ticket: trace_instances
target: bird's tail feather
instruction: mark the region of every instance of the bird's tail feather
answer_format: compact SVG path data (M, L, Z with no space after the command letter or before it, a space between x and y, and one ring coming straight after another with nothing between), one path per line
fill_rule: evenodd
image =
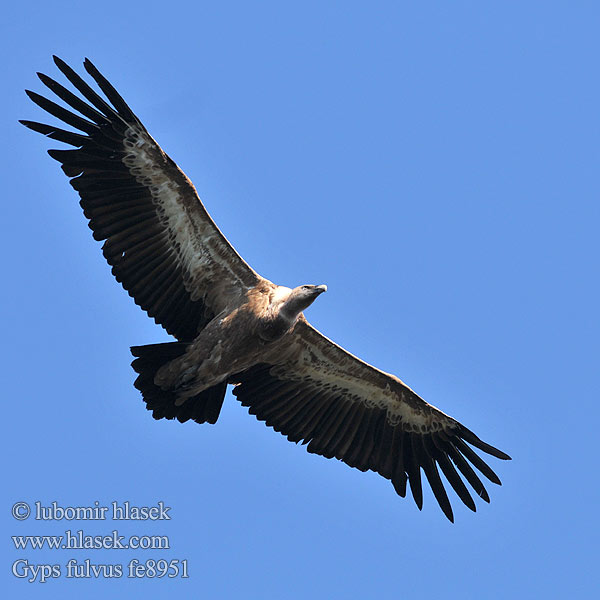
M141 391L148 410L151 410L154 418L178 419L181 423L191 419L199 423L216 423L223 403L227 383L223 382L205 390L197 395L189 398L182 405L176 405L177 395L176 390L163 390L154 383L155 376L160 367L184 354L189 343L184 342L165 343L131 347L131 351L135 359L132 363L133 369L139 374L134 384L137 389Z

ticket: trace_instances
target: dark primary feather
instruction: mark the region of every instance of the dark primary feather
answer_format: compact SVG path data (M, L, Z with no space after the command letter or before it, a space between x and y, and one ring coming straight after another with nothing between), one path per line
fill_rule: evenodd
M37 73L40 80L53 92L60 98L68 104L90 120L97 123L109 123L106 115L100 113L56 81L42 73Z
M120 95L112 85L108 81L97 69L89 59L85 58L84 63L84 67L86 70L93 78L104 93L111 103L124 118L129 122L139 121Z
M32 130L40 133L50 138L75 146L82 146L88 139L86 136L67 131L57 127L27 120L20 120L19 122Z
M82 79L72 68L59 58L55 56L53 58L56 65L59 69L76 89L95 107L108 118L115 115L115 110ZM139 124L138 118L132 115L132 120ZM127 113L133 115L129 108Z

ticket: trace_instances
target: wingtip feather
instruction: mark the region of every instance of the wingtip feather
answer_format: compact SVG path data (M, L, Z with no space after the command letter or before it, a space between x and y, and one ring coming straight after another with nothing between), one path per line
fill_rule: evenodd
M458 429L458 434L467 442L479 449L501 460L512 460L510 456L497 448L483 441L472 431L463 425L460 425Z

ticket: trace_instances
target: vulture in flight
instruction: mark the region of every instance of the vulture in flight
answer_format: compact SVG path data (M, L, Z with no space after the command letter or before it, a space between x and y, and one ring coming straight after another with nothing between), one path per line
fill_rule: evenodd
M22 125L73 148L48 150L51 157L59 161L81 199L80 203L112 272L136 303L177 341L132 347L133 368L138 374L135 384L153 417L214 424L218 418L228 384L234 384L233 393L252 414L292 441L306 443L308 452L339 460L362 471L373 470L391 481L398 495L405 497L408 485L418 508L422 509L422 470L445 516L453 522L453 512L439 471L468 508L477 510L470 489L487 503L490 499L479 475L499 485L501 480L473 448L505 461L510 456L483 441L462 424L420 398L396 376L378 370L336 345L309 324L303 313L327 288L323 285L302 285L293 289L275 284L257 274L238 254L211 219L190 180L162 150L116 90L87 58L83 67L99 87L97 91L60 58L53 61L79 95L42 73L37 76L69 109L29 90L31 101L73 129L24 120Z

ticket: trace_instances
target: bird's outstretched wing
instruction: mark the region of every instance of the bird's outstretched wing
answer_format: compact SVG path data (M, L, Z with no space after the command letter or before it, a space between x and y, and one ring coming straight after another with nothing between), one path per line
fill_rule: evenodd
M471 446L500 459L511 459L508 455L482 441L470 430L423 400L397 378L368 365L328 339L301 318L294 329L291 354L294 358L278 364L260 364L231 379L236 385L233 392L249 412L284 435L291 441L306 444L309 452L340 460L363 471L372 470L391 480L397 493L404 497L408 481L416 505L421 509L423 500L421 478L422 469L444 514L453 522L453 512L440 475L440 470L465 505L475 512L475 503L463 479L470 485L478 496L489 502L488 494L474 467L493 483L500 484L498 476L474 451Z
M180 340L191 340L208 321L261 279L240 257L219 230L206 211L189 179L161 149L111 84L106 80L87 58L83 67L97 84L105 98L95 91L63 61L54 56L55 64L84 99L73 93L46 75L38 74L42 82L77 114L31 91L26 92L37 105L78 131L74 132L32 121L20 121L29 128L77 149L49 150L50 156L62 163L62 168L81 197L81 204L95 239L104 240L103 253L117 279L141 307L170 333Z

